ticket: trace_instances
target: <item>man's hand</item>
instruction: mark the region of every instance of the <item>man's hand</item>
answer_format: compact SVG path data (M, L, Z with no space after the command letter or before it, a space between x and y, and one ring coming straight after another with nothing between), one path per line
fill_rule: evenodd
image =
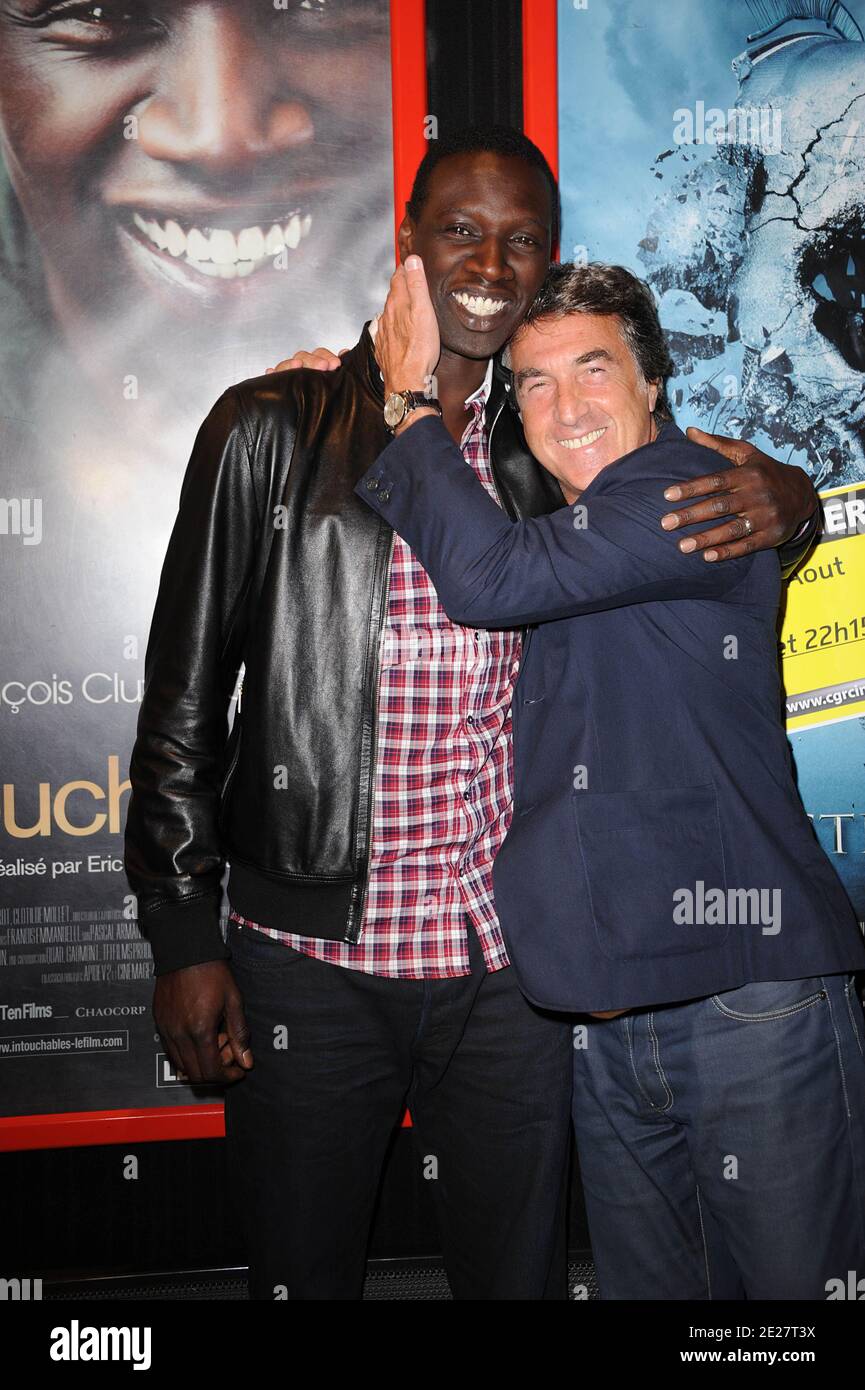
M230 1083L238 1080L253 1066L253 1058L249 1046L250 1036L243 1010L241 995L227 962L223 960L214 960L170 972L157 978L154 993L153 1016L169 1057L176 1071L183 1074L192 1085L207 1082ZM218 1026L224 1019L225 1031L218 1032Z
M428 289L421 259L411 254L397 269L391 280L386 304L380 316L375 341L375 354L384 378L385 396L395 392L406 390L435 395L431 389L432 377L440 355L440 339L438 325Z
M332 370L341 366L341 356L350 350L344 348L338 356L324 346L310 352L299 351L289 358L281 361L274 367L265 368L265 374L273 373L297 369L303 367L325 371Z
M680 508L663 516L660 524L668 531L683 525L708 523L720 515L735 515L737 519L679 541L681 551L702 551L704 560L711 561L736 558L758 550L774 548L791 537L800 528L818 505L817 495L807 474L799 467L781 464L746 442L704 432L690 426L686 433L693 442L715 450L736 465L731 469L689 480L666 489L663 496L670 502L701 496L703 500L690 507Z

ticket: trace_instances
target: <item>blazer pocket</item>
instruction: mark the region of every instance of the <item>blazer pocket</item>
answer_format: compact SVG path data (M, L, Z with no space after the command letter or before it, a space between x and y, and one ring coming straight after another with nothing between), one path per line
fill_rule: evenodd
M603 793L575 792L572 799L578 848L584 868L590 910L599 947L608 958L619 961L688 955L719 947L729 935L726 876L716 791L711 783L656 790Z

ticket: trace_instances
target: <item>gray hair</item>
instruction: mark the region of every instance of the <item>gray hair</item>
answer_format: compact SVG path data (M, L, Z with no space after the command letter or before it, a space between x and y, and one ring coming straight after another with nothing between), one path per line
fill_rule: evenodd
M585 266L569 263L552 265L524 319L513 335L511 342L516 340L524 328L543 319L558 319L574 314L609 315L618 317L623 338L645 382L658 382L658 395L653 415L657 422L673 419L666 391L666 381L674 373L674 366L652 292L648 285L622 266L590 261ZM502 356L503 366L510 367L509 343Z

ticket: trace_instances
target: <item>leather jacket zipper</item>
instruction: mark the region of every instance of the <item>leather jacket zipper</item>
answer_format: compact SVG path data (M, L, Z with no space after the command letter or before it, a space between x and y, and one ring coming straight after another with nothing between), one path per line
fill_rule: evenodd
M489 428L488 435L488 445L490 456L490 470L496 492L503 509L507 513L501 491L495 476L495 472L492 462L492 437L494 428L507 404L507 401L503 401L498 410ZM520 629L521 637L520 667L522 667L531 634L534 629L530 626L525 626Z
M506 405L506 401L503 401L489 427L487 435L487 441L490 459L490 471L493 483L499 503L507 515L507 510L504 505L504 500L495 475L495 471L492 461L492 438L494 429L502 412Z
M220 811L219 816L220 822L224 822L224 815L227 804L230 785L236 769L239 758L242 728L238 725L238 734L232 759L223 784L220 799Z
M369 879L369 858L371 845L374 805L374 790L377 761L379 692L382 648L386 630L386 619L389 585L395 539L395 533L391 532L388 555L381 592L380 613L380 626L372 687L372 708L371 712L372 738L366 792L369 811L363 853L364 875L362 883L355 882L353 886L344 940L352 945L358 941L367 896Z
M235 714L235 723L232 728L237 727L237 737L230 764L223 782L220 798L220 821L223 816L231 781L234 775L239 758L242 727L240 720L243 677L241 677L237 690L237 702Z

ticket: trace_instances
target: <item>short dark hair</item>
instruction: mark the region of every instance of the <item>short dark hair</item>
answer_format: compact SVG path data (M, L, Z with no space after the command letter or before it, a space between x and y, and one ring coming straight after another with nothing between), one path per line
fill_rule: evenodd
M406 210L415 221L419 219L428 198L430 180L434 170L444 158L461 154L491 153L506 157L521 158L542 173L548 183L551 205L551 244L554 249L558 244L560 229L560 201L558 183L542 151L523 133L511 127L491 125L459 127L442 137L429 142L429 147L416 172Z
M659 382L659 392L653 416L659 421L673 419L666 391L666 382L675 369L652 291L648 285L624 267L600 262L590 262L585 265L566 263L552 265L524 319L514 333L510 341L515 341L525 327L544 319L558 319L574 314L614 315L619 318L624 339L644 379ZM504 357L506 366L510 356L506 347Z

